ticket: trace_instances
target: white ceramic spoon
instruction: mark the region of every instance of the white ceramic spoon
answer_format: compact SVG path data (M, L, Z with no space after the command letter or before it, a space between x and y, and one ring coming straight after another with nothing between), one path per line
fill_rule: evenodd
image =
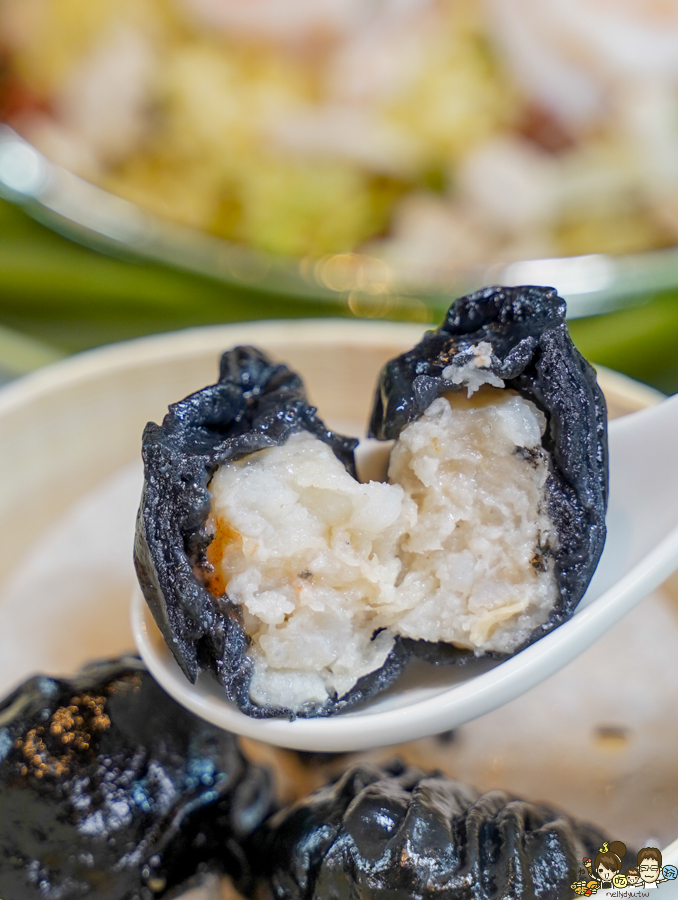
M132 606L132 625L139 652L156 679L180 703L207 720L230 731L284 747L310 751L355 751L407 741L448 730L493 710L535 686L577 657L678 567L678 396L649 408L613 421L609 425L611 493L607 519L608 533L605 549L596 573L574 616L553 632L510 659L498 664L480 659L461 667L434 667L416 663L395 686L358 710L329 718L260 720L248 717L224 698L220 687L212 677L203 674L194 686L187 680L162 641L140 591L135 595Z

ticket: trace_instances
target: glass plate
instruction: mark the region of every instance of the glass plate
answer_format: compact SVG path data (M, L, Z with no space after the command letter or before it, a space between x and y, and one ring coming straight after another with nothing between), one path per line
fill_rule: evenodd
M0 125L0 195L22 206L30 215L73 240L105 252L163 262L240 287L250 287L270 294L317 301L321 305L345 303L357 317L430 319L430 312L439 313L446 309L451 295L460 295L488 284L552 284L567 301L569 318L594 315L640 302L650 294L678 287L678 248L618 256L601 254L529 260L464 267L452 265L436 269L413 265L395 268L378 259L357 253L345 253L316 258L293 259L266 254L157 216L82 179L50 161L9 127Z

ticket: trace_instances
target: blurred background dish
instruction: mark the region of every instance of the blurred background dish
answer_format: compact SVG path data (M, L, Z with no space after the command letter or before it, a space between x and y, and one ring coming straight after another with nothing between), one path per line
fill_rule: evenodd
M123 269L109 262L92 276L101 304L66 330L62 314L50 343L85 346L148 331L236 318L343 313L370 318L437 319L452 295L489 283L552 283L569 300L571 316L594 315L674 290L678 281L678 192L678 5L578 0L570 4L532 0L396 0L315 0L154 0L114 3L109 0L0 0L0 118L0 191L52 227L108 253L146 258L196 274L162 286L158 270L136 267L141 309L125 312ZM62 289L83 293L90 263ZM674 375L648 374L663 389ZM617 347L601 361L615 366ZM117 319L109 310L122 300Z
M678 9L672 4L608 3L603 0L518 0L256 0L139 0L114 4L111 0L2 0L0 15L4 62L3 119L50 159L83 178L162 217L271 254L301 258L359 252L394 265L401 276L456 272L474 265L596 253L629 253L674 245L678 236L678 127L674 119L678 73Z

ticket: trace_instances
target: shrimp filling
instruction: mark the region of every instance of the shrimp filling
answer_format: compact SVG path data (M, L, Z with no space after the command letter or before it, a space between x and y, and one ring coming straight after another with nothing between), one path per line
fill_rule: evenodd
M361 677L382 667L398 635L472 649L477 655L489 651L512 652L548 617L558 597L550 550L555 549L556 536L546 511L545 486L549 470L541 439L546 423L542 412L515 392L485 386L470 398L460 391L437 398L420 418L405 428L391 451L387 482L355 482L325 443L305 432L294 434L285 443L221 465L209 485L214 499L210 523L215 535L207 555L214 569L210 587L240 607L255 667L250 692L253 703L299 709L345 695Z

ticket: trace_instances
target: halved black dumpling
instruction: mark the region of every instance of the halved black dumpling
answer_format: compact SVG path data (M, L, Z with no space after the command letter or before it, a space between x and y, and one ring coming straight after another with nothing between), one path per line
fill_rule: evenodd
M237 461L266 448L282 447L292 435L305 432L325 443L352 478L356 478L353 451L358 441L329 432L308 402L300 377L254 348L239 347L223 355L218 382L173 405L160 426L149 422L143 437L145 483L137 524L135 559L141 588L167 643L188 679L194 683L201 670L212 671L224 687L226 697L251 716L322 716L337 713L375 695L393 683L412 654L436 662L466 662L475 652L464 645L394 635L392 648L384 663L361 679L343 695L295 705L255 703L249 693L255 669L241 607L229 598L227 584L215 589L208 549L215 535L208 526L211 510L210 482L222 463ZM592 369L573 346L564 322L565 304L550 287L490 288L454 301L441 328L428 332L415 348L386 364L380 376L371 422L371 436L394 440L440 396L465 389L456 375L472 368L482 345L484 377L528 399L546 418L541 454L549 459L544 499L556 538L534 555L536 568L553 570L557 587L555 604L512 652L541 637L571 616L588 584L604 546L607 493L607 443L605 402Z
M541 442L551 468L545 484L547 510L557 537L546 553L552 558L559 597L547 621L536 628L517 650L541 638L572 616L590 581L602 554L606 535L605 517L608 495L607 407L593 367L577 352L565 324L566 305L553 288L533 286L487 288L454 301L439 329L427 332L419 343L411 350L388 362L381 371L370 421L370 436L383 440L397 439L408 425L421 417L434 400L442 395L466 390L466 382L454 377L468 370L481 344L486 357L481 371L531 402L546 416L546 429ZM422 641L408 641L409 650L432 661L460 660L458 648Z
M312 704L293 710L278 706L259 706L251 701L249 691L253 666L248 652L248 639L238 606L230 602L227 593L217 597L209 587L212 568L205 553L213 538L206 527L211 508L210 481L220 465L272 446L282 446L291 435L305 430L327 444L351 476L357 479L353 452L359 441L328 431L308 401L301 378L284 364L274 363L263 352L251 347L238 347L222 355L219 380L172 406L160 426L150 422L144 430L142 452L145 470L145 482L137 521L135 561L140 586L165 640L188 679L194 684L201 670L212 671L223 686L226 696L252 717L331 715L373 696L395 681L405 663L405 654L397 646L379 670L361 679L347 695L329 698L325 705Z

